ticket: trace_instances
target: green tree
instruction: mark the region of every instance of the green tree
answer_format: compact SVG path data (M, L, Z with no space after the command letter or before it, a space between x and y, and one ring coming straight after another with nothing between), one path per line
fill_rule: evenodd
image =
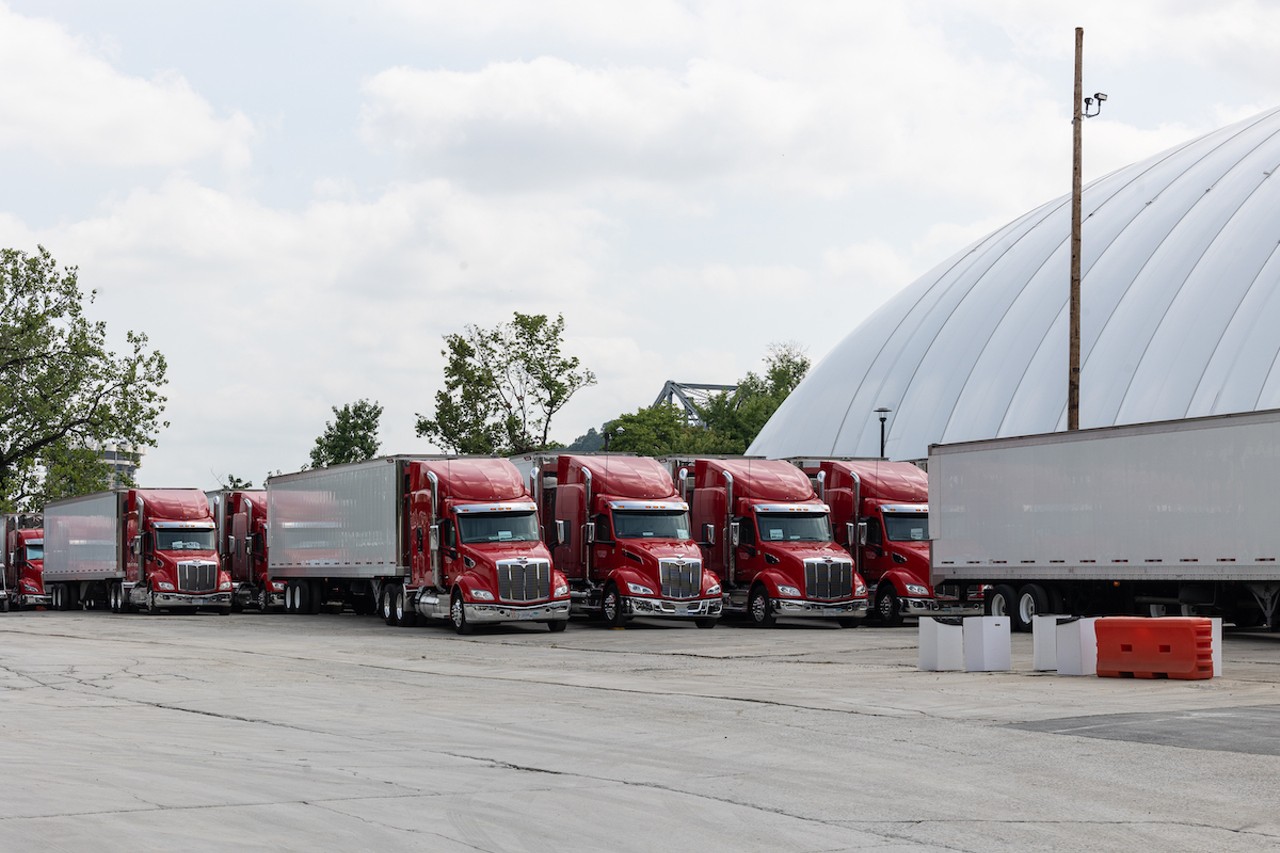
M561 354L565 323L561 314L553 322L545 315L530 315L514 312L512 321L488 329L468 324L461 334L445 334L445 387L435 394L435 416L417 415L416 432L442 447L458 453L508 455L553 447L549 437L552 420L577 391L595 384L595 373L581 366L579 359Z
M781 404L806 375L811 362L799 346L793 343L771 344L765 359L765 369L762 376L750 371L739 383L735 391L716 395L704 406L699 408L699 413L707 429L719 437L716 443L725 449L716 452L743 454L756 436Z
M220 488L228 490L248 490L253 488L253 484L251 481L243 480L237 476L229 473L223 478L219 478Z
M640 409L635 412L621 415L603 427L604 432L610 435L609 450L620 452L627 452L648 456L662 456L674 454L730 453L731 439L712 430L688 424L683 411L677 406L661 403L654 406Z
M0 505L5 509L38 509L50 495L63 496L69 489L97 489L105 485L94 448L111 444L136 447L156 445L154 435L168 423L161 421L166 399L159 390L166 384L166 361L161 353L148 351L146 334L126 332L127 353L120 357L106 347L106 323L88 320L84 307L93 301L97 292L81 293L77 267L61 268L43 246L33 256L15 249L0 249Z
M363 398L355 402L331 409L335 416L334 421L326 421L324 432L316 440L310 455L311 467L318 468L338 464L363 461L376 456L379 446L377 433L383 408L377 401L371 402Z
M27 496L26 505L35 510L54 500L106 490L116 485L134 486L131 478L123 474L117 475L115 468L103 458L101 451L96 448L77 445L61 440L45 449L26 488Z

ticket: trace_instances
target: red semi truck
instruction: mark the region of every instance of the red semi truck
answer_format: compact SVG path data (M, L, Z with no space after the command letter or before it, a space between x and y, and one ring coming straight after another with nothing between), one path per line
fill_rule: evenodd
M37 514L10 514L5 516L5 543L3 573L0 577L0 611L5 611L50 604L50 600L45 591L43 576L43 534L41 517Z
M543 532L557 567L565 573L571 587L574 612L600 616L608 625L621 626L635 616L693 621L699 628L713 628L722 613L722 589L718 576L704 568L701 551L691 535L688 505L677 493L669 471L656 459L621 455L566 455L525 458L521 461L531 466L531 488L546 523Z
M348 603L358 612L380 612L387 624L409 627L420 617L450 620L459 634L466 634L477 624L526 621L545 623L551 631L563 630L570 615L569 585L540 539L536 506L518 470L505 459L456 457L436 458L396 456L273 477L267 481L269 570L272 581L284 580L286 613L314 613L332 603Z
M682 491L690 500L694 528L702 535L704 555L723 581L726 612L746 612L753 623L762 626L772 625L778 616L831 619L844 628L854 626L868 613L868 591L849 554L833 541L828 506L818 499L806 475L786 460L699 458L691 464L671 461Z
M881 624L898 627L906 616L981 614L982 602L975 586L972 598L964 587L954 584L935 589L931 583L927 474L915 464L877 459L793 459L814 484L818 497L830 506L835 540L853 554L856 568L868 583L872 603L872 614Z
M284 583L269 579L267 552L267 507L265 490L238 490L224 489L206 492L214 519L220 560L231 576L233 584L232 610L238 611L247 605L254 605L263 613L284 604Z
M117 613L139 608L149 611L208 609L218 613L230 612L232 580L221 566L214 542L215 526L205 494L200 489L122 489L57 501L46 506L44 516L46 539L44 575L54 609L65 610L79 605L89 609L104 605Z

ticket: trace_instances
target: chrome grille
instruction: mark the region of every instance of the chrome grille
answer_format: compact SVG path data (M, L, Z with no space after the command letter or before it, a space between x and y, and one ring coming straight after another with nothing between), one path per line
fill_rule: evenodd
M549 562L545 560L507 560L498 562L497 566L499 599L507 601L523 601L544 600L550 598L551 571Z
M659 565L662 598L680 599L697 597L700 591L701 566L699 561L673 560L660 560Z
M209 562L179 562L178 567L178 587L181 592L206 592L215 591L217 587L217 564Z
M806 597L813 599L830 599L847 598L853 594L853 571L851 562L826 559L805 560Z

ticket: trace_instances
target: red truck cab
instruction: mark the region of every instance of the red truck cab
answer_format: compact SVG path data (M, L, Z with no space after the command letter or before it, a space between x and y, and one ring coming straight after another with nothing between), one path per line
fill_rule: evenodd
M5 546L3 574L0 578L0 611L50 605L50 597L45 591L43 579L43 532L39 515L10 514L5 518Z
M722 587L715 573L706 569L697 543L692 539L688 503L678 495L668 470L656 459L613 454L595 455L563 455L538 459L530 479L544 519L555 519L544 527L544 536L554 550L556 565L564 571L572 587L573 612L601 617L606 624L619 627L635 616L692 621L700 628L713 628L722 613Z
M690 496L695 531L700 531L705 558L724 580L725 610L746 613L755 625L769 626L779 617L825 618L847 628L857 624L868 612L868 591L849 554L832 539L829 508L815 494L807 476L790 463L782 460L700 458L690 465L673 462L684 493Z
M435 460L413 460L406 465L409 493L408 535L411 575L403 604L383 599L383 614L390 625L405 623L397 608L406 608L428 618L450 619L458 633L468 633L473 625L514 621L544 622L552 632L563 630L570 615L569 586L564 574L553 566L551 555L541 539L536 505L515 466L503 459L453 458Z
M238 611L248 604L254 606L264 613L284 605L285 582L270 580L268 569L266 490L236 490L224 489L206 493L216 526L216 540L222 565L230 574L233 585L232 610Z
M123 584L108 589L108 602L113 610L126 610L131 604L150 610L207 608L223 614L230 611L232 580L221 565L215 542L215 526L206 496L198 489L129 489L123 496L124 525L126 548Z
M931 583L927 474L914 464L876 459L833 459L829 460L793 460L812 480L819 496L831 506L835 539L854 556L856 567L868 583L873 604L872 615L883 624L898 627L906 616L981 613L981 599L968 600L959 588L935 589Z

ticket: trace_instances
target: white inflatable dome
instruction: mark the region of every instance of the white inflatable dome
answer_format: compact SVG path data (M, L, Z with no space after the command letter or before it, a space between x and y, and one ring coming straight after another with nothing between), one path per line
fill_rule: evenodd
M1080 426L1091 427L1280 407L1280 175L1280 113L1277 109L1205 136L1092 182L1083 192ZM1066 424L1069 273L1070 199L1067 195L1030 212L954 256L883 305L816 366L763 429L748 452L775 457L802 455L876 456L879 452L878 406L889 408L886 455L894 459L924 459L930 444L1063 430Z

